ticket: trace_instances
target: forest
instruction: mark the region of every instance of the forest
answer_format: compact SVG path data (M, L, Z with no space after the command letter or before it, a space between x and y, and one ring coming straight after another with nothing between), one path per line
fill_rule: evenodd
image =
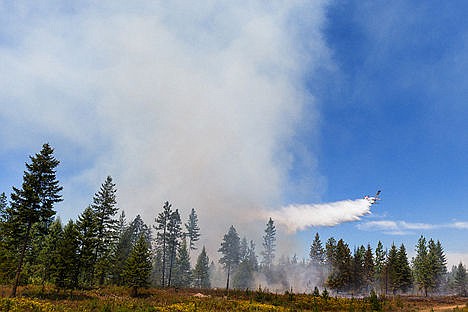
M62 201L62 188L55 172L60 163L54 156L54 149L48 144L44 144L38 153L28 158L21 186L13 187L9 196L4 193L0 194L0 285L9 286L11 298L17 295L18 287L30 285L44 289L52 287L59 291L87 290L110 286L128 287L131 296L137 297L141 290L149 287L163 289L206 289L223 287L224 291L254 290L263 292L309 293L318 296L366 296L373 293L388 296L406 294L429 296L435 294L448 294L467 295L466 267L462 262L448 270L444 249L440 241L421 236L414 247L415 256L409 260L405 245L384 246L379 240L374 251L370 245L356 247L352 250L344 240L331 237L323 242L317 232L311 243L308 259L300 259L295 255L278 257L276 249L277 234L273 219L267 220L259 253L254 242L239 234L233 224L219 240L218 259L209 259L205 246L197 246L203 231L199 226L197 213L194 208L185 219L169 202L164 202L152 225L147 225L138 214L133 220L127 220L124 212L117 208L116 196L117 188L111 176L107 177L93 197L92 202L77 218L63 223L56 215L55 205Z

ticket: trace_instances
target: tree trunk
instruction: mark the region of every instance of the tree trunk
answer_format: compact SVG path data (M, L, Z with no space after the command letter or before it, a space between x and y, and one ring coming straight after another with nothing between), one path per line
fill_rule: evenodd
M229 289L230 273L230 266L228 266L227 275L226 291L228 295Z
M26 232L25 237L22 248L21 247L20 257L18 261L18 264L15 276L15 281L13 285L12 290L10 297L16 297L17 286L19 285L20 277L22 269L23 262L24 260L25 254L29 240L30 231L32 226L31 222L29 222L28 225Z

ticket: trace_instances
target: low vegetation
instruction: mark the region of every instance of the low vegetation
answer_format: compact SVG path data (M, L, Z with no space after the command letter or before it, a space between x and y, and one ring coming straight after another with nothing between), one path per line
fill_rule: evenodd
M250 291L231 290L227 297L225 290L216 290L178 289L174 288L166 289L151 288L142 290L138 297L129 296L128 289L121 287L110 287L84 291L58 292L55 288L47 287L43 290L40 286L30 287L18 287L18 296L14 298L5 298L6 288L1 289L3 295L0 299L0 311L84 311L109 311L120 311L202 311L468 311L468 299L460 297L434 297L430 298L398 296L385 298L373 295L361 298L354 298L330 297L321 295L284 293L278 294L262 290Z

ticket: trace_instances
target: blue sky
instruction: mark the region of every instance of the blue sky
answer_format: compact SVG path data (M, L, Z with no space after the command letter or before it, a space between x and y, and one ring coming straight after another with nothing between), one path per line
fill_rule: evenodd
M383 5L378 2L340 2L332 4L327 11L328 22L324 32L337 69L320 84L320 97L322 121L319 158L320 170L327 178L327 190L324 200L331 200L356 195L358 191L370 192L382 188L382 204L372 208L374 214L366 220L388 220L430 224L436 228L413 230L400 228L405 234L398 236L377 232L351 234L353 238L365 243L362 234L372 237L371 243L377 236L388 243L410 242L407 248L411 249L420 234L441 240L448 250L467 253L466 235L468 229L448 229L446 225L455 221L466 222L468 193L466 157L468 153L468 138L466 129L468 80L466 75L467 61L468 23L463 15L462 2L450 2L441 6L434 2L415 3L396 1ZM340 232L347 236L353 232L347 224Z
M296 203L324 203L358 198L382 188L382 203L372 206L372 213L358 221L331 227L310 228L285 239L284 246L295 240L294 248L281 247L286 252L305 253L316 230L324 238L344 238L351 246L382 241L387 245L405 243L410 252L420 234L442 240L451 262L467 261L468 203L468 138L465 119L468 114L468 23L463 15L467 5L463 2L437 3L338 1L233 4L165 2L156 3L115 1L66 5L50 1L32 7L18 2L0 1L0 65L1 69L0 154L0 191L10 192L12 185L19 185L27 156L38 151L43 142L51 142L62 163L59 172L65 199L58 209L62 218L74 218L84 209L108 173L114 177L119 191L119 206L130 216L140 214L150 223L166 199L187 214L192 207L198 208L207 244L216 245L224 230L233 222L250 238L262 236L263 220L252 222L256 211Z

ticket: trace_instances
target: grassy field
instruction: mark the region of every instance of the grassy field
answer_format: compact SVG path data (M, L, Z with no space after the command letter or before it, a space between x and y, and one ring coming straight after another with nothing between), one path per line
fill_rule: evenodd
M0 311L103 311L117 311L121 312L128 311L357 311L468 311L468 299L455 297L390 297L376 300L371 298L324 298L303 294L277 294L261 291L231 291L227 297L225 291L217 290L203 290L189 289L185 290L169 289L149 289L143 290L138 298L129 297L127 288L113 287L69 293L57 292L50 287L42 294L40 287L30 287L20 288L20 295L16 298L8 298L9 288L0 286Z

